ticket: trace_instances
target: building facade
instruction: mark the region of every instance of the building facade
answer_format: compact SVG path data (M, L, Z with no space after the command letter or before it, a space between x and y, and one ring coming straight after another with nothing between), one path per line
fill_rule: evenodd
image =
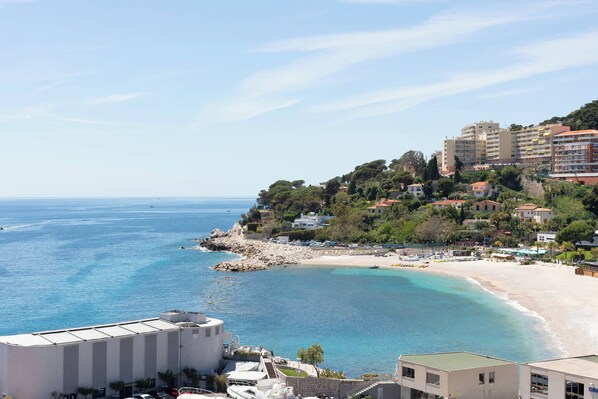
M557 134L553 137L551 177L566 180L576 181L585 184L594 184L598 183L598 130L583 130L581 131L569 131Z
M312 230L322 228L327 222L329 220L334 218L334 216L322 216L318 215L314 212L311 212L307 214L300 213L300 218L295 219L291 226L294 228L299 228L308 230Z
M401 398L428 399L450 398L469 399L508 399L517 398L518 390L518 365L515 363L487 356L464 352L428 354L418 355L401 355L397 364L397 374L398 382L401 387Z
M122 381L126 384L125 392L129 397L137 380L146 379L159 384L158 373L169 369L178 375L185 367L194 368L201 372L210 372L219 368L225 339L230 339L230 335L223 332L224 325L221 320L207 318L204 314L196 312L171 311L163 313L157 318L79 328L0 337L0 391L16 399L50 398L53 391L73 398L79 387L95 388L94 398L109 397L112 392L109 387L111 382Z
M598 356L591 355L578 357L535 362L523 364L521 368L520 393L522 399L592 399L598 397Z
M518 131L513 132L515 143L515 162L527 165L536 165L544 163L551 164L553 137L556 135L570 130L570 127L559 124L553 124L551 125L541 125L531 126Z

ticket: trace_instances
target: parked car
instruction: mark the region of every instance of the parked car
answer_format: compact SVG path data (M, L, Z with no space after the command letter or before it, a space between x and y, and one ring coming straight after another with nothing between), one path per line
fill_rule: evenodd
M137 394L133 394L132 398L135 399L154 399L148 394L139 393Z
M180 395L179 394L178 390L174 388L166 387L165 389L164 387L164 392L174 398L176 398Z

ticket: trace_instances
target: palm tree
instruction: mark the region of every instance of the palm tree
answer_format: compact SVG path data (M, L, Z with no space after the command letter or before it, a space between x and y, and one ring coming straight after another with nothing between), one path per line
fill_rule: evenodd
M559 248L559 244L555 241L551 241L546 244L546 247L550 250L550 254L551 258L552 259L554 255L554 250Z
M136 386L142 391L143 391L152 387L153 383L152 385L150 378L143 378L145 379L140 379L135 381Z
M198 387L200 378L198 371L197 370L193 368L186 367L182 370L188 380L191 381L192 386Z
M77 393L84 397L83 398L83 399L87 399L88 396L93 394L94 390L93 388L85 387L80 387L78 388L77 389Z
M116 393L119 393L121 396L122 398L122 391L125 387L125 385L124 381L120 380L112 382L109 385L112 390Z

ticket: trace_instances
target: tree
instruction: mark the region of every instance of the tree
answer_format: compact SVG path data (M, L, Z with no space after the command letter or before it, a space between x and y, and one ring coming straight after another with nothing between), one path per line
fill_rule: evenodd
M426 170L426 175L429 180L437 180L441 177L438 170L438 166L437 159L434 155L428 162Z
M519 131L523 129L524 128L523 126L519 124L514 124L514 123L509 126L508 130L513 131Z
M447 197L452 193L454 189L454 185L455 185L453 180L445 178L441 178L443 179L438 180L436 187L440 197Z
M356 182L353 180L352 179L349 183L347 191L348 192L346 193L350 195L355 194L356 190Z
M90 395L92 395L94 392L94 388L86 387L81 387L77 388L77 393L83 397L85 399Z
M463 180L463 178L460 170L456 169L458 170L455 170L453 178L454 183L457 184L461 183Z
M449 221L437 215L432 215L418 226L415 231L415 237L418 241L423 243L432 242L438 243L443 242L447 242L453 234L455 230L455 225Z
M598 216L598 185L594 185L591 191L592 192L587 193L585 197L581 200L585 208L590 212L597 216Z
M319 369L318 364L324 362L324 352L320 345L315 343L306 349L300 348L297 353L297 357L302 363L306 363L314 366L319 379L320 373Z
M458 156L455 155L454 158L455 167L455 171L460 171L463 169L464 165L464 163L460 160Z
M121 380L120 380L109 383L109 387L116 393L120 393L122 397L122 391L125 387L125 382Z
M594 234L595 228L591 225L587 221L579 220L574 221L568 226L560 230L557 234L555 240L560 243L567 241L574 243L582 241L592 241Z
M512 166L508 166L501 170L498 178L500 183L501 184L513 190L517 191L521 191L522 188L519 170Z
M135 381L135 384L139 390L143 391L145 390L153 387L153 385L150 378L142 378L144 379L139 379Z
M172 370L168 369L166 371L157 373L160 380L164 382L168 387L173 387L174 377L175 379L175 374Z
M198 371L194 368L185 367L182 371L185 374L186 378L190 381L192 386L197 387L198 387L200 378Z

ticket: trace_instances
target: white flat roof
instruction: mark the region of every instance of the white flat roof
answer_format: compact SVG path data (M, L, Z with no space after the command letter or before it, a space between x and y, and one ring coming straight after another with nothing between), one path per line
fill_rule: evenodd
M229 373L228 374L228 378L226 379L237 380L255 381L260 380L266 378L267 374L263 372L257 371L234 371Z
M9 336L0 336L0 344L14 345L19 346L47 346L83 342L91 340L98 340L130 336L134 336L140 334L154 333L159 331L178 330L183 327L185 323L181 323L181 326L163 319L154 318L141 320L110 324L78 328L53 331L48 331L29 334L21 334ZM201 323L196 326L200 327L207 327L223 323L218 319L207 319L205 323Z
M533 368L540 368L553 371L561 372L566 374L595 379L598 379L598 356L589 356L552 360L528 363L526 364Z

